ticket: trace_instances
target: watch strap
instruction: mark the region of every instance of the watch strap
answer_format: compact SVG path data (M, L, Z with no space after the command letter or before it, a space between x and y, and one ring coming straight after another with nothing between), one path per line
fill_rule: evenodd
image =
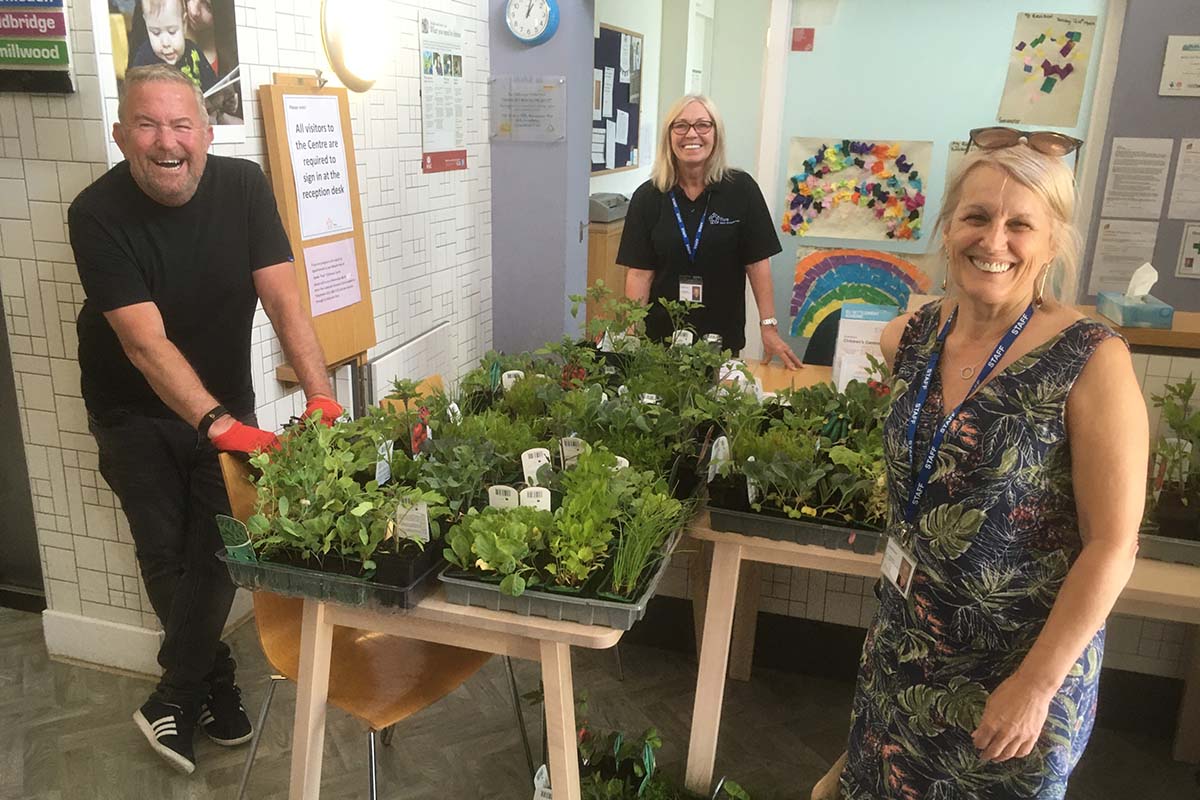
M214 422L224 416L230 414L227 408L220 404L203 415L199 421L196 427L198 434L202 437L207 438L209 430Z

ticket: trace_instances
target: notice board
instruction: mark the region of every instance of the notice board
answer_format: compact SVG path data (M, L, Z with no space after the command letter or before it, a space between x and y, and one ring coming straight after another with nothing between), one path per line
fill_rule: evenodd
M591 170L592 175L634 169L639 166L639 135L643 48L643 35L631 31L601 23L598 36L594 40L594 50Z
M374 317L347 92L345 88L321 87L309 76L275 76L275 83L259 87L273 192L295 256L296 277L305 309L311 315L328 367L346 363L376 345ZM279 370L280 377L288 380L290 370Z

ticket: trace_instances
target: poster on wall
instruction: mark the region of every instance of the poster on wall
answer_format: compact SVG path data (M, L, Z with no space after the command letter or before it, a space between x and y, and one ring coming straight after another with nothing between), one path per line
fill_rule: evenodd
M355 240L352 236L338 240L304 248L304 261L308 286L311 315L317 317L357 303L361 300L361 293L355 249Z
M1009 65L998 114L998 121L1005 124L1073 127L1077 123L1096 26L1096 16L1076 16L1048 13L1018 13L1009 56Z
M1174 142L1171 138L1145 138L1113 137L1101 214L1107 217L1122 217L1157 220L1161 215L1166 184Z
M1200 96L1200 36L1192 35L1168 35L1159 90L1160 96Z
M110 20L119 16L122 24L110 24L114 68L119 91L128 68L164 63L176 67L199 87L204 96L210 123L216 127L216 141L231 141L241 137L244 114L235 19L234 0L109 0Z
M788 166L789 188L782 220L782 231L797 236L875 240L915 240L921 238L925 200L923 183L931 155L932 143L928 141L864 140L829 138L793 137L790 143Z
M1191 220L1200 219L1200 138L1182 138L1180 144L1180 150L1175 169L1169 205L1168 218L1179 219Z
M452 15L421 11L419 43L421 63L422 140L422 172L430 173L467 169L467 158L465 131L465 81L463 75L463 33L460 20Z
M349 174L338 100L337 96L285 95L283 99L284 118L295 184L302 240L352 231L354 227L350 196Z
M1176 272L1177 277L1200 279L1200 222L1192 222L1185 225L1181 243L1180 252Z
M1088 294L1096 294L1101 291L1124 292L1135 270L1144 263L1152 262L1159 224L1157 221L1113 220L1101 219L1098 230L1089 285Z

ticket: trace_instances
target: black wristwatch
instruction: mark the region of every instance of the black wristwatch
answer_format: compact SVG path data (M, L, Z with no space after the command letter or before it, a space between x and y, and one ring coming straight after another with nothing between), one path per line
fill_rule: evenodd
M196 427L198 434L202 437L207 438L209 430L214 422L226 415L230 413L224 406L219 404L201 417Z

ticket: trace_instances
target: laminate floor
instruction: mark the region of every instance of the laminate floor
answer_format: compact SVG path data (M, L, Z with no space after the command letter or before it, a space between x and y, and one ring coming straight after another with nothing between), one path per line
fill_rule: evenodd
M149 749L129 718L153 687L148 681L50 661L43 642L39 615L0 609L0 797L4 800L201 800L234 798L247 749L219 747L198 735L196 773L185 777L168 768ZM392 746L379 748L379 797L409 800L524 800L532 795L501 660L496 659L447 699L398 725ZM843 748L852 684L759 668L751 682L728 684L717 770L740 781L756 800L806 800L811 786ZM620 682L613 652L574 652L575 688L588 691L592 723L636 733L653 724L664 737L660 766L678 776L683 772L695 676L693 659L670 650L627 644L621 648L625 679ZM1172 761L1166 739L1098 729L1071 785L1068 800L1193 800L1200 797L1193 767ZM322 798L366 798L366 730L355 720L332 708L327 722ZM295 688L281 683L272 706L247 795L256 800L281 800L286 797ZM240 627L231 638L247 707L255 716L265 694L268 671L251 624ZM515 662L522 692L537 689L538 670L533 663ZM535 750L540 747L536 709L526 708Z

